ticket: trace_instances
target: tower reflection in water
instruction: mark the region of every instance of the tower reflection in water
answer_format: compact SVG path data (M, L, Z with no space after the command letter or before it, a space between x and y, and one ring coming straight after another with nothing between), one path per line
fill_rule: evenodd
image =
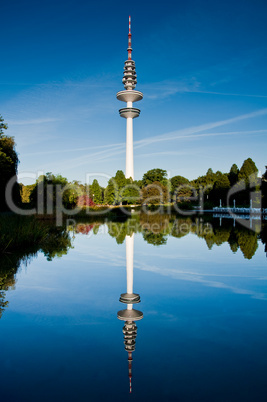
M122 294L121 295L119 300L123 303L127 304L127 308L119 311L117 314L117 318L125 322L123 329L125 350L128 352L128 368L129 372L130 392L132 392L132 354L135 349L136 340L137 334L137 327L135 321L141 320L143 317L143 312L133 309L133 304L140 303L140 298L139 294L133 293L133 263L134 241L134 234L131 236L126 235L126 263L127 285L127 292Z

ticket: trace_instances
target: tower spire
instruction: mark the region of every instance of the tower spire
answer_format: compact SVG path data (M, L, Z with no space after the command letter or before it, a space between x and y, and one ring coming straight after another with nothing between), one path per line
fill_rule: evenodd
M129 26L128 41L128 50L127 48L128 54L128 60L131 60L132 56L131 38L131 16L129 16Z

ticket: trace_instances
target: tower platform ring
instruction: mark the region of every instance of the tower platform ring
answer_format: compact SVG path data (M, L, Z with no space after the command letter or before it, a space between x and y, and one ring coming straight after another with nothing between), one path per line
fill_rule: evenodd
M143 99L143 93L139 91L133 90L122 90L124 91L119 91L116 96L118 100L126 102L134 102L139 101Z
M120 116L124 118L135 118L139 116L140 114L140 109L130 107L126 107L119 110Z
M123 321L135 321L140 320L143 318L143 314L141 311L135 310L134 309L130 310L124 309L126 310L120 310L117 314L117 318Z
M140 301L140 295L138 294L130 293L132 294L126 293L122 293L124 294L121 294L119 301L123 303L129 304L133 304L141 302Z

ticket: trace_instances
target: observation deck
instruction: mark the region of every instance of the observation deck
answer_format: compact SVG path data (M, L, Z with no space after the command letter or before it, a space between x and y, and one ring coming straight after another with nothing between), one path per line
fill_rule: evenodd
M143 99L143 93L139 91L133 90L124 90L119 92L118 92L116 96L118 100L126 102L134 102L139 101Z

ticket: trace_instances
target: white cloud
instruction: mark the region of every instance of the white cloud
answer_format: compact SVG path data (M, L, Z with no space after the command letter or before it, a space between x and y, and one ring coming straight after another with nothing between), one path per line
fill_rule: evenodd
M134 144L136 149L137 148L157 142L167 141L177 139L193 137L197 137L197 133L208 130L225 125L252 118L260 116L267 115L267 107L253 112L242 115L237 116L229 119L222 120L215 122L206 123L198 126L194 126L184 129L170 132L165 134L147 138L142 140L136 141ZM224 134L216 133L208 133L204 134L200 134L202 136L230 135L230 133L222 133ZM264 129L260 131L265 131Z
M14 120L10 119L8 124L12 126L15 125L29 125L42 124L49 123L61 120L58 118L51 118L47 117L45 118L32 119L24 120Z

